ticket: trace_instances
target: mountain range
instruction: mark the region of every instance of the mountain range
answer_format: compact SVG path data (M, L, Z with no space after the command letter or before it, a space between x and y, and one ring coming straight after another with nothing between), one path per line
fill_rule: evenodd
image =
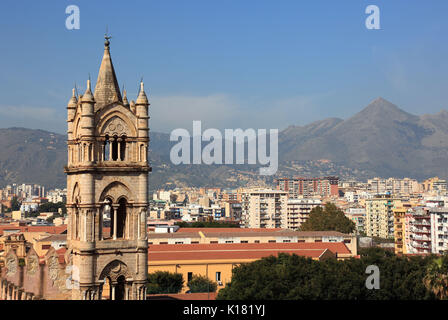
M257 165L173 165L169 160L170 147L176 143L169 141L169 134L151 132L150 152L149 156L153 170L150 176L150 189L179 187L181 186L230 187L271 184L275 177L299 175L337 175L344 179L365 179L376 176L383 177L412 177L420 180L433 176L448 177L448 112L444 110L438 113L419 116L407 113L382 97L371 102L367 107L348 119L330 118L314 122L304 126L290 126L279 133L279 169L275 176L259 176ZM48 188L65 187L65 177L63 167L66 161L66 136L45 131L20 128L0 129L0 186L12 183L35 183L44 185Z

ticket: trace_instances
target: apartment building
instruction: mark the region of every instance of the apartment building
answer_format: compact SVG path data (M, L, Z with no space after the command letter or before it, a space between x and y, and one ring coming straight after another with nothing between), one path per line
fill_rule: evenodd
M280 178L275 180L276 186L278 190L287 191L290 198L299 198L300 196L309 197L315 196L317 195L326 197L331 196L339 196L339 186L338 188L339 179L338 177L330 176L328 177L316 177L308 178L304 177L284 178Z
M426 220L427 223L430 223L431 237L432 238L431 247L432 253L440 254L448 251L448 208L442 207L444 208L432 208L428 209L430 218L430 221Z
M407 254L406 247L406 213L408 209L403 207L393 209L394 219L394 230L395 254Z
M374 178L368 180L368 191L379 194L389 192L392 194L409 194L413 193L420 192L422 188L418 181L414 179L406 178L402 179L394 178L382 179L384 178Z
M242 206L243 214L243 220L242 225L247 228L287 228L287 206L288 194L286 191L261 189L257 190L248 191L242 195L243 202Z
M431 220L428 208L424 207L414 207L416 208L409 209L406 214L405 228L405 232L406 236L405 239L406 253L411 254L428 254L432 252Z
M355 223L357 234L364 234L365 230L366 211L365 208L348 208L345 213L346 217L350 219Z
M287 204L287 223L286 228L293 230L299 230L301 225L307 220L312 209L319 206L322 206L322 201L318 199L309 199L305 198L303 199L288 199Z
M399 199L393 198L388 195L382 195L372 199L368 199L365 201L366 207L366 212L365 231L367 236L371 237L390 238L394 238L394 218L393 209L401 205L401 200Z

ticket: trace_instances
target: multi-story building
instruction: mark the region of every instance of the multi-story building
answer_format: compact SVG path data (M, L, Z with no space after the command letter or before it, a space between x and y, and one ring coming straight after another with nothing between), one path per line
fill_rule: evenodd
M365 226L366 212L365 208L348 208L345 213L345 215L355 223L357 234L364 234L365 230Z
M425 221L428 223L430 222L431 234L432 241L431 244L432 253L440 254L448 251L448 208L431 208L427 210L429 211L430 221Z
M432 243L431 228L430 217L428 209L424 207L415 207L411 209L408 209L405 216L404 233L404 244L403 244L405 248L403 253L412 254L428 254L432 252Z
M287 228L287 205L288 193L285 191L264 189L266 190L258 190L248 191L242 195L243 201L243 220L244 218L243 226L250 228Z
M62 189L56 189L48 192L47 196L48 202L55 203L62 202L66 202L67 189L66 191L66 189L60 190Z
M419 192L421 191L421 187L417 180L408 178L401 179L395 178L389 178L387 179L379 178L368 179L368 187L369 191L379 194L389 192L392 194L409 194Z
M287 191L290 198L298 198L301 196L307 197L319 195L324 197L331 196L339 196L339 191L338 187L339 177L328 176L330 177L320 177L308 178L304 177L286 178L280 178L275 180L277 189L283 191Z
M394 238L394 219L393 210L396 204L402 202L398 199L393 198L388 195L384 195L382 196L378 196L375 198L366 200L366 214L365 229L366 235L371 237L390 238Z
M394 231L395 253L398 254L406 254L406 242L405 244L406 236L406 213L408 209L404 207L401 207L393 209L394 219Z
M318 206L322 206L322 201L318 199L288 199L287 204L287 223L286 228L293 230L299 230L301 225L307 220L312 209Z

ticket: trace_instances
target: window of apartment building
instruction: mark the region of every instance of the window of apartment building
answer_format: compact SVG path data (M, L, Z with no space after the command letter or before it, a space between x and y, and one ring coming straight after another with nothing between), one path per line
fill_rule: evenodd
M225 243L233 243L233 241L232 240L229 240L225 241Z
M179 241L175 242L175 244L183 244L183 242L182 241Z
M191 244L199 244L199 241L191 241Z
M148 245L152 245L154 243L152 242L148 242Z
M254 243L260 243L260 240L254 240Z
M315 241L313 242L317 243L322 242L321 238L319 241L319 239L315 239Z
M267 242L272 243L276 243L276 240L270 240Z
M52 246L50 245L42 245L42 250L46 250L50 248Z
M168 244L168 242L160 242L160 244Z
M216 281L219 282L221 281L221 272L216 272Z
M217 244L219 242L217 241L210 241L211 244Z
M283 243L290 243L292 241L290 240L283 240Z
M247 240L243 240L243 241L240 242L242 243L248 243L248 241Z
M187 277L187 282L191 281L192 279L193 273L192 272L188 272Z
M305 242L305 240L299 240L296 242L301 243Z
M351 243L351 240L350 239L346 239L345 238L344 243Z

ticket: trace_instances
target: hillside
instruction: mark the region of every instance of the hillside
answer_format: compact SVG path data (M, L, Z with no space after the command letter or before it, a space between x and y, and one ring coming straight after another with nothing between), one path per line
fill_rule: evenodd
M385 99L378 98L358 113L345 120L332 118L314 122L305 126L291 126L279 133L279 169L276 176L310 175L337 175L344 179L354 178L363 179L375 176L411 177L421 179L437 175L443 177L448 177L448 167L445 162L448 157L448 111L442 111L433 115L429 114L418 116L407 113ZM11 183L38 183L50 188L65 186L63 167L66 161L66 136L41 130L34 130L22 128L0 129L0 186ZM258 166L242 165L172 165L169 160L169 151L174 142L170 142L168 134L151 132L150 152L149 156L153 170L150 177L150 189L179 187L184 186L204 186L231 187L270 184L275 177L267 177L258 175Z

